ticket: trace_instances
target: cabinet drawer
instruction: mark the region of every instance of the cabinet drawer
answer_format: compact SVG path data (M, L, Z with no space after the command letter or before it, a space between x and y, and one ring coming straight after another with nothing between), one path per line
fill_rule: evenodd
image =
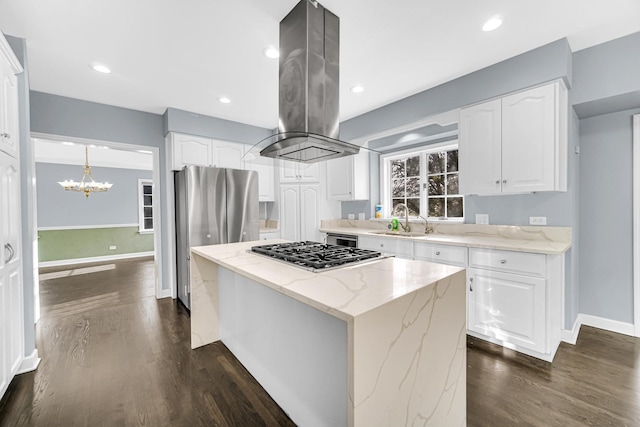
M469 249L469 266L472 267L489 269L493 270L538 277L546 277L546 255L529 253L507 251L475 248Z
M460 246L441 245L435 244L414 242L414 258L420 260L424 260L449 264L464 267L467 265L467 248Z
M398 257L411 259L413 255L413 242L409 240L402 240L402 238L378 238L359 236L358 239L358 248L373 250L382 252L383 253L392 254Z

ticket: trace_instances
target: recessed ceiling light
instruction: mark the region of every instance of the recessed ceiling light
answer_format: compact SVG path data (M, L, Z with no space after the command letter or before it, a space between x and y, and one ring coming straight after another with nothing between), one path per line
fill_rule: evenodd
M485 23L482 28L483 31L487 32L492 31L496 29L502 25L502 19L498 17L494 17L485 22Z
M91 64L90 67L94 70L101 73L107 74L111 73L111 71L107 66L100 64Z
M279 49L275 47L271 46L269 46L263 50L263 54L268 58L272 59L276 59L279 58Z
M351 87L350 90L353 93L360 93L364 91L364 87L361 85L355 85Z
M229 98L225 97L219 97L218 100L220 103L227 104L231 103L231 100Z

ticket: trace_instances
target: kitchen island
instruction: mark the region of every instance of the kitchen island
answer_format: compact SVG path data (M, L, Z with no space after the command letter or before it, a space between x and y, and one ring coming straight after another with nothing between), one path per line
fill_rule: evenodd
M303 426L435 425L466 425L466 307L465 272L463 268L428 262L388 258L319 273L315 273L248 252L253 245L285 242L281 239L191 248L191 311L192 349L221 340L296 423Z

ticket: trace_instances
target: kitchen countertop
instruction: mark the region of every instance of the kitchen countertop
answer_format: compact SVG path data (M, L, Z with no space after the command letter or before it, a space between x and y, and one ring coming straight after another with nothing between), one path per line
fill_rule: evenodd
M548 254L562 254L571 248L571 227L514 226L463 224L429 224L434 228L434 232L427 235L411 236L389 235L379 233L387 230L387 221L338 220L322 221L320 232L374 237L385 239L399 239L430 243L525 252ZM416 230L423 229L424 223L411 222L411 228Z
M428 286L464 269L447 265L422 261L405 260L393 257L327 271L320 273L316 273L259 255L247 252L251 246L286 242L286 240L273 239L259 242L245 242L221 245L193 247L192 252L221 266L280 292L313 307L343 320L347 321L396 299Z

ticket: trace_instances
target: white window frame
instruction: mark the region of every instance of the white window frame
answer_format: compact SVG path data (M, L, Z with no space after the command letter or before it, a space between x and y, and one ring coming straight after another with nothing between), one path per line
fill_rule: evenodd
M138 179L138 195L139 229L139 234L147 234L155 232L153 228L149 229L145 228L144 223L144 194L143 187L147 185L151 185L152 189L152 202L151 206L154 217L155 213L153 201L155 197L154 184L152 179Z
M383 218L387 219L391 218L392 210L390 181L390 170L389 166L391 161L411 156L419 155L421 171L420 182L421 195L420 198L420 215L428 218L429 222L436 221L447 222L464 223L465 217L442 219L428 216L427 200L428 198L424 192L425 187L428 183L427 178L428 172L426 172L427 164L427 155L434 152L453 150L458 148L458 140L456 139L440 143L421 146L381 155L380 158L380 175L381 203L383 206ZM460 194L463 199L463 212L466 216L466 208L464 200L464 196Z

